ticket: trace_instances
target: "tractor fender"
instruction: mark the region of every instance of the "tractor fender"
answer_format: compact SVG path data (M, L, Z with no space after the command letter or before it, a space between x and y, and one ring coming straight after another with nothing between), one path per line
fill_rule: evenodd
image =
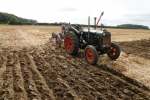
M80 36L80 32L74 28L72 28L67 31L73 31L76 35L77 36L79 37Z

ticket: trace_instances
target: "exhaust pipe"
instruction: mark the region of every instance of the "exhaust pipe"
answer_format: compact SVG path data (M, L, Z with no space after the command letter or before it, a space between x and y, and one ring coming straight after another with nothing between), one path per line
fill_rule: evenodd
M88 18L88 45L90 42L90 38L89 40L90 36L90 15Z
M94 17L94 28L96 31L96 19L98 18Z

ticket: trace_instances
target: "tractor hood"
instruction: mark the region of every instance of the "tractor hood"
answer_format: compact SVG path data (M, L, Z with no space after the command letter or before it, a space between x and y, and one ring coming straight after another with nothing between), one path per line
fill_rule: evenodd
M110 32L109 32L106 30L98 30L90 29L90 34L93 35L106 36L111 36ZM86 29L82 31L85 33L88 33L88 29Z

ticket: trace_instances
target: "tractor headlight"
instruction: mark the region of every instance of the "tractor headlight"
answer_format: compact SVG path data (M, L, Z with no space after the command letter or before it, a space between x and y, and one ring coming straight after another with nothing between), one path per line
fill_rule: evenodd
M103 33L103 36L105 36L105 33Z

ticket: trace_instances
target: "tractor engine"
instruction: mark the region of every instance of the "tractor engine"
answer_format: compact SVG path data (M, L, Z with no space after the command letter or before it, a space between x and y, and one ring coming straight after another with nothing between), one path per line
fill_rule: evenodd
M88 45L93 45L97 50L98 51L102 52L100 53L103 54L105 53L108 52L110 43L111 43L111 33L106 30L90 30L90 37L88 37L88 30L83 30L83 32L81 32L80 45L81 43L80 48L83 49Z

